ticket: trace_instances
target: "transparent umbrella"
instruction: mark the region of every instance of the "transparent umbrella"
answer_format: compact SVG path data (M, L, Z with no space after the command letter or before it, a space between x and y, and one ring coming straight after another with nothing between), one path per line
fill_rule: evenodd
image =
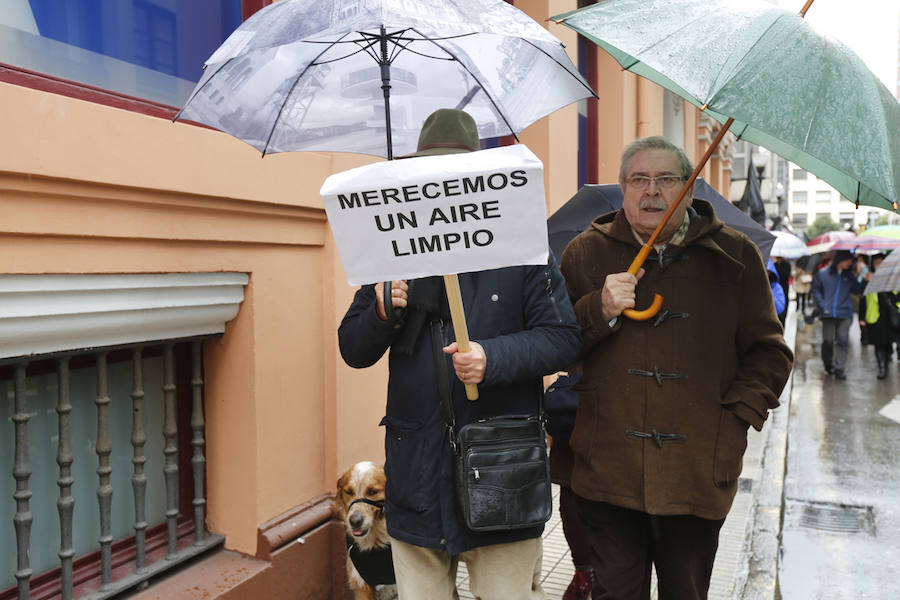
M537 119L593 93L568 57L561 42L537 22L502 0L365 0L282 0L261 10L241 25L208 60L202 78L176 118L199 122L231 134L265 153L311 150L353 152L390 157L413 152L424 118L438 108L463 108L475 118L481 139L519 133Z
M775 236L775 240L771 250L771 255L780 257L791 260L810 254L809 250L803 240L796 236L786 231L772 231L771 233Z
M900 252L895 251L890 253L874 272L866 287L864 294L880 292L900 291Z

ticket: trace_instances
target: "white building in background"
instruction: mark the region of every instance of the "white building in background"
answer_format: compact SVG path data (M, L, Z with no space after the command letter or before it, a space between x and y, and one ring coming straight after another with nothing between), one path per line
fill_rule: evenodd
M766 213L766 227L778 228L779 223L801 236L818 217L826 216L843 228L857 230L875 225L878 219L885 216L890 224L900 223L900 215L883 209L862 205L857 209L854 203L841 196L839 192L813 174L762 147L738 140L734 145L733 168L730 195L730 201L738 206L747 183L748 167L752 164L760 183L760 190Z
M819 217L826 216L846 229L874 226L877 219L887 214L890 223L900 223L900 215L878 208L861 205L857 210L856 205L843 197L833 188L825 182L806 170L788 162L790 183L787 198L787 209L792 229L798 234L802 233Z

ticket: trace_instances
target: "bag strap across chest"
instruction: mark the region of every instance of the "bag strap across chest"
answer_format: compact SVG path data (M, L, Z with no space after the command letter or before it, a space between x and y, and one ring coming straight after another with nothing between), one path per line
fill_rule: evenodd
M443 331L444 321L440 319L435 319L430 322L433 355L439 395L443 413L448 432L448 436L451 447L456 455L458 448L457 442L456 420L452 402L449 374L445 355L443 351ZM537 395L538 416L543 422L543 395L539 389Z

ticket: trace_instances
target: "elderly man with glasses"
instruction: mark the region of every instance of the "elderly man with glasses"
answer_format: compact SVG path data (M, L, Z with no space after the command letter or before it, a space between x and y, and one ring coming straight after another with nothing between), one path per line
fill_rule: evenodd
M562 257L562 268L583 336L578 412L570 443L576 457L571 486L578 497L578 513L588 530L597 582L593 599L648 599L652 564L657 570L660 598L706 599L720 529L735 497L750 425L761 430L769 410L776 407L794 360L774 308L766 270L757 247L744 235L724 225L708 202L686 196L661 232L637 277L626 272L634 257L655 230L693 170L684 152L661 137L639 139L623 152L619 179L624 195L622 210L601 216L569 244ZM623 314L624 309L648 306L655 292L665 297L662 311L649 320L631 320Z

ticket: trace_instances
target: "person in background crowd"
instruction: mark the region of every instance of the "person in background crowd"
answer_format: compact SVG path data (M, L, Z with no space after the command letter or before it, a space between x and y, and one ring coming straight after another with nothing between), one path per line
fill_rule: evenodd
M796 308L804 317L806 313L807 300L809 296L810 289L813 278L812 274L800 268L795 265L792 277L792 283L796 298Z
M578 374L561 372L553 376L545 377L547 385L544 395L544 406L547 424L547 431L551 438L549 460L551 481L559 486L559 512L565 538L569 547L575 570L572 579L563 595L562 600L590 600L595 578L590 556L590 543L583 525L577 515L576 495L571 488L571 475L574 464L574 458L569 441L574 424L578 400L577 393L571 388L579 379Z
M859 308L859 321L860 327L866 330L868 343L874 346L877 366L877 379L881 380L886 378L893 344L897 333L892 326L891 312L897 319L898 313L898 303L900 303L900 295L897 291L870 293L864 296ZM871 256L871 272L875 273L885 257L884 253Z
M830 266L820 269L814 277L811 288L816 305L819 309L822 322L822 339L821 355L826 372L834 375L837 380L846 380L845 366L849 342L849 330L854 313L851 298L852 293L860 294L865 286L865 282L860 282L853 270L854 258L852 252L845 250L837 250L834 255Z
M854 266L854 269L858 279L865 279L867 274L870 272L870 258L864 254L857 254L856 257L856 262Z
M785 292L780 283L779 276L777 272L776 267L771 257L767 263L767 268L775 309L783 328L784 327L787 310L787 301Z
M866 281L870 270L869 264L870 260L868 256L864 254L857 254L853 269L858 281ZM851 297L853 312L856 315L861 309L862 300L861 296L861 292L852 292ZM860 342L863 347L868 344L867 337L867 331L864 327L860 327Z
M785 301L787 302L789 295L790 283L792 272L792 267L790 261L780 256L773 256L772 258L778 278L779 283L783 290ZM784 319L782 319L782 325L784 325ZM784 314L786 314L786 310L785 308Z

